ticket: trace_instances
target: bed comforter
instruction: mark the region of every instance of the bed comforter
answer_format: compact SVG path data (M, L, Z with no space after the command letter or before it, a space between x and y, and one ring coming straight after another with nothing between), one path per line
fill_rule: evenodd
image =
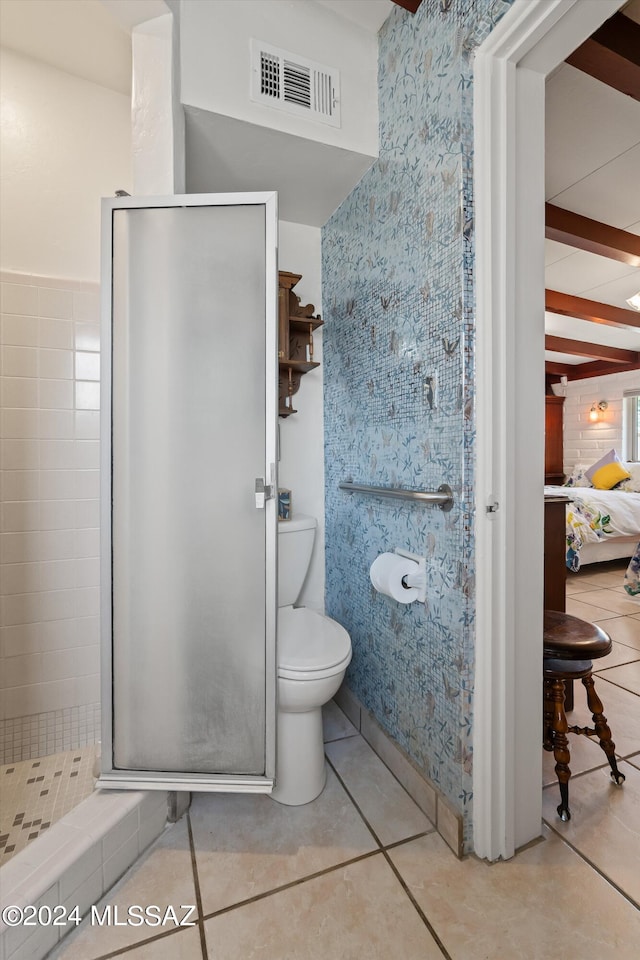
M567 507L567 567L574 572L580 568L580 550L586 544L622 537L636 537L640 540L640 493L616 490L606 491L588 487L545 486L545 494L569 496L572 501Z

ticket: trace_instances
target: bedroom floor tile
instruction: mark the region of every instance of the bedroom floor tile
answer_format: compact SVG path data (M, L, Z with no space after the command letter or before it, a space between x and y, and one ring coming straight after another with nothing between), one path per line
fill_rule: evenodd
M640 702L637 695L605 680L606 672L602 675L594 674L596 682L596 690L603 704L604 714L607 719L615 746L616 755L624 757L640 751ZM578 681L575 685L575 709L566 715L570 724L581 726L593 726L592 717L586 703L586 695L582 684Z
M620 595L616 590L610 589L602 589L580 594L578 601L620 614L633 614L638 612L638 602L627 595Z
M640 771L622 760L618 767L627 779L620 787L611 782L608 766L570 780L569 791L570 821L564 823L557 815L556 808L559 801L559 793L555 787L547 787L543 793L543 817L551 828L573 845L611 880L625 891L636 903L640 903Z
M633 616L626 616L613 619L607 619L603 625L603 627L613 640L617 642L628 646L640 651L640 620L636 620ZM595 620L592 622L599 622Z
M570 574L568 572L565 591L567 597L571 596L575 596L592 591L598 586L584 579L575 578Z
M615 611L606 609L583 601L584 594L580 594L580 600L571 597L567 597L566 604L566 612L571 615L591 622L612 619L619 615Z
M569 735L569 742L570 756L569 767L573 776L595 769L603 765L608 766L608 761L597 740L583 736ZM542 766L543 778L543 787L557 782L557 777L555 771L555 760L553 752L543 750ZM570 724L575 721L570 713L568 717Z
M640 929L640 916L636 908L555 834L544 827L544 839L522 850L511 860L490 865L473 857L460 861L451 858L444 842L437 833L390 850L390 856L453 960L484 960L497 958L527 960L556 957L598 956L601 960L636 960Z
M640 660L633 662L615 666L599 671L599 675L610 682L619 686L640 696Z
M601 659L594 663L594 670L599 673L605 670L607 671L611 668L616 667L636 661L640 661L640 650L614 640L611 653L606 657ZM607 626L611 621L604 621L602 627L607 632L609 632Z

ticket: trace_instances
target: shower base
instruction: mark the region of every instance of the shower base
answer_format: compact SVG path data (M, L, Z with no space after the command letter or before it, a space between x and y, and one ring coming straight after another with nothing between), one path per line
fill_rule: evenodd
M93 767L98 747L95 743L75 750L17 762L0 766L0 792L2 799L0 807L0 867L42 834L55 822L59 820L93 792L94 786Z

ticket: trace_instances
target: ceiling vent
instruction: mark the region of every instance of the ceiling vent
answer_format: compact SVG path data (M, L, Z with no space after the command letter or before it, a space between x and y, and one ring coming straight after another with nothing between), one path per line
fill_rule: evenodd
M335 126L340 127L339 72L331 67L324 66L301 56L252 40L251 45L252 77L251 100L291 114L301 116Z

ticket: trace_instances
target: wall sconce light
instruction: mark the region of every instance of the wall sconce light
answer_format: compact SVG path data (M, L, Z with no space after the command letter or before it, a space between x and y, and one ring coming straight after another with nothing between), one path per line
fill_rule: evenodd
M632 307L640 312L640 291L625 301Z
M600 401L600 402L592 404L589 414L589 420L593 422L598 422L601 418L601 413L607 410L609 404L605 401Z

